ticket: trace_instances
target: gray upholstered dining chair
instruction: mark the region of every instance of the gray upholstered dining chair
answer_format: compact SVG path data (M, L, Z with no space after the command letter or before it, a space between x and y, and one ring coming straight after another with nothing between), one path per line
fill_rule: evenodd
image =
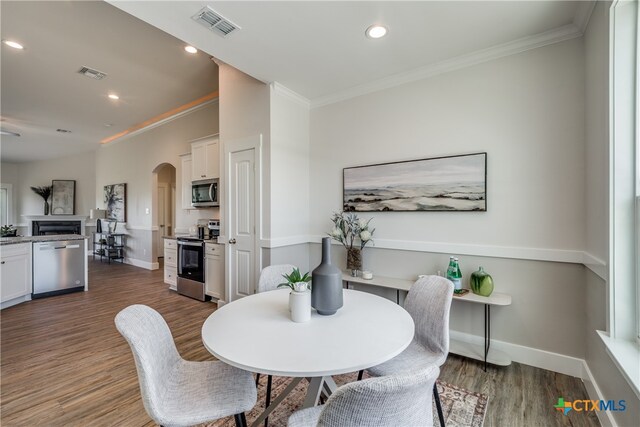
M382 376L396 374L417 369L421 367L433 365L442 366L446 360L449 350L449 325L450 309L454 287L452 282L443 277L431 275L421 278L412 285L408 293L404 306L414 320L415 326L415 332L413 342L400 354L391 360L366 370L373 376ZM434 396L440 424L444 427L444 418L437 388L434 383Z
M275 290L279 284L286 282L286 280L283 275L291 273L296 267L290 264L281 264L277 265L273 265L263 268L260 274L257 290L258 293ZM267 382L267 386L265 402L265 408L270 405L271 398L272 376L268 374ZM257 372L255 382L257 388L260 378L260 374ZM267 427L268 425L268 416L263 424Z
M161 426L189 426L212 421L233 415L237 426L247 426L244 412L253 408L257 400L256 388L250 373L218 361L195 362L182 359L177 350L168 325L158 312L145 305L132 305L119 312L115 318L116 327L129 344L132 350L138 374L143 404L149 416Z
M371 427L420 426L433 426L432 403L432 389L439 374L439 368L433 365L422 369L399 375L393 375L349 383L339 388L329 397L326 404L298 411L291 415L288 422L288 427L309 427L313 426L334 427L364 426Z

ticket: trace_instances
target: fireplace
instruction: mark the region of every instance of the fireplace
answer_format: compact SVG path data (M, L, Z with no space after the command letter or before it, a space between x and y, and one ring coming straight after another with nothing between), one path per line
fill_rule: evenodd
M84 235L87 217L79 215L25 215L24 217L28 225L27 230L28 235L38 236L39 235L50 235L73 234Z
M73 234L82 234L81 221L32 221L32 235L35 236L50 235Z

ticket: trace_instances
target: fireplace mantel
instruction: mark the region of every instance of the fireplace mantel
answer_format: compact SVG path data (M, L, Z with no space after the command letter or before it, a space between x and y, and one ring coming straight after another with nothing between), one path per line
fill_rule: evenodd
M42 222L49 221L80 221L81 225L81 230L85 230L86 221L88 218L88 216L74 215L21 215L26 219L27 225L27 235L30 236L32 235L33 226L33 222L36 221Z

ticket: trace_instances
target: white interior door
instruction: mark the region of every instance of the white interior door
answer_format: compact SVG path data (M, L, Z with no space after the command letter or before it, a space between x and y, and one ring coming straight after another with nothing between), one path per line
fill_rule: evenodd
M158 195L157 202L158 200L157 213L158 228L157 251L158 257L163 257L164 251L164 239L161 237L171 232L167 230L168 204L168 186L163 183L158 183Z
M228 240L227 261L227 278L228 302L254 293L256 285L258 268L257 261L257 248L256 217L259 210L257 193L259 172L257 167L259 156L260 136L250 139L228 143L225 149L225 154L227 169L227 187L226 232Z

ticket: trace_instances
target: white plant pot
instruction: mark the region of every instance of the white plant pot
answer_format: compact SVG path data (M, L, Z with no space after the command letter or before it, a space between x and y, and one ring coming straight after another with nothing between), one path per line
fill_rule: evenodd
M292 291L289 298L291 315L291 319L295 322L300 323L309 322L311 315L311 292L307 290L303 292Z

